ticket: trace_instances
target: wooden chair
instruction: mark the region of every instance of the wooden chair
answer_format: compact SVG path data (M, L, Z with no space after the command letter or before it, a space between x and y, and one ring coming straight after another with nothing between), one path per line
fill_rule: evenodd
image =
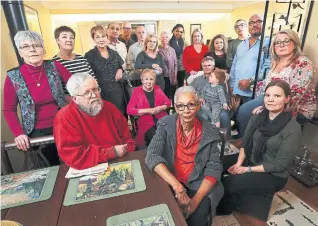
M30 139L30 147L28 151L24 152L24 158L23 171L28 171L30 168L30 162L32 165L32 169L36 169L51 166L49 162L44 155L43 156L42 149L46 146L44 145L55 143L54 138L53 136L42 136L44 137L39 137ZM6 172L6 174L14 173L14 172L11 161L8 154L8 151L12 151L17 149L17 145L13 142L7 142L5 141L1 143L1 148L2 162L4 165Z

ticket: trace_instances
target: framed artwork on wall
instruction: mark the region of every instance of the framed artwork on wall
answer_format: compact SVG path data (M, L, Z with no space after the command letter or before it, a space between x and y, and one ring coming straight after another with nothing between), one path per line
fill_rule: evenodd
M190 30L191 34L190 32L191 35L195 29L200 29L201 31L201 24L191 24L190 26Z
M26 5L24 5L24 8L27 21L28 26L30 31L34 31L42 35L41 27L40 24L37 10L34 9Z

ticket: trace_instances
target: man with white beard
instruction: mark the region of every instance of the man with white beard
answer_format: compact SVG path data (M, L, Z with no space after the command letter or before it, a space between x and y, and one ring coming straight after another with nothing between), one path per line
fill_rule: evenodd
M123 156L128 152L135 151L135 142L131 136L126 118L122 114L112 103L102 100L100 96L100 89L96 81L93 76L87 73L78 73L73 75L68 81L66 86L68 91L72 97L72 102L68 105L59 111L54 120L54 136L59 155L67 165L76 169L85 169L110 160Z

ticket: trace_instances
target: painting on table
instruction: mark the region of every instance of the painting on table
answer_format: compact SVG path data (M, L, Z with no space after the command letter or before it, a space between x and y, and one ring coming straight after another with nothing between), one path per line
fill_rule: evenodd
M108 198L142 191L146 189L146 185L144 179L140 163L138 160L129 161L109 164L108 169L104 172L80 177L76 178L70 179L68 187L63 204L67 206L87 202Z
M113 165L109 167L105 173L101 173L96 175L92 175L81 177L79 181L76 197L77 200L91 198L98 196L102 196L114 193L121 192L134 189L135 187L134 175L133 175L131 163L122 163L124 164Z
M154 206L153 206L131 212L126 213L110 217L107 220L107 226L158 226L156 225L165 226L175 226L172 216L168 207L166 204L162 204Z
M43 200L44 196L51 196L58 171L58 167L51 167L48 168L32 171L15 174L8 175L1 177L1 192L0 196L1 200L1 208L7 208ZM52 187L48 187L48 180L54 180L49 183Z
M166 226L171 226L171 225L168 218L167 213L162 213L160 214L159 214L144 218L136 220L134 220L130 222L118 225L116 226L151 226L155 225Z

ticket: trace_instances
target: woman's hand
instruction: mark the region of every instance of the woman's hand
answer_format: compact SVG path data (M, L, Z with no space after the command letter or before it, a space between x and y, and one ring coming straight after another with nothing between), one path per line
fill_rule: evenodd
M14 140L16 144L18 149L25 151L26 151L30 148L30 144L29 137L26 135L22 134L22 135L17 136Z
M248 167L243 167L241 166L237 168L235 172L235 174L243 174L248 172Z
M228 169L227 171L231 174L234 175L232 174L237 174L235 173L240 166L241 168L241 164L237 163L233 165L229 168Z
M252 112L253 116L254 115L260 114L264 109L264 106L258 106L260 107L256 107Z
M217 128L220 128L220 122L216 122L215 125Z
M180 193L176 193L176 197L178 204L182 209L187 210L191 200L187 194L186 191L184 191Z
M223 109L226 110L230 110L229 106L227 105L229 104L224 103L223 105Z
M199 101L201 106L205 104L205 99L204 98L200 98Z
M194 196L190 201L188 208L187 215L186 219L187 218L191 215L191 214L195 212L195 211L199 205L200 204L200 200L199 200Z
M190 74L193 75L197 74L197 71L191 71Z
M115 76L115 80L118 81L122 79L123 70L122 69L118 69Z
M161 67L157 64L152 64L152 68L155 69L159 68Z

